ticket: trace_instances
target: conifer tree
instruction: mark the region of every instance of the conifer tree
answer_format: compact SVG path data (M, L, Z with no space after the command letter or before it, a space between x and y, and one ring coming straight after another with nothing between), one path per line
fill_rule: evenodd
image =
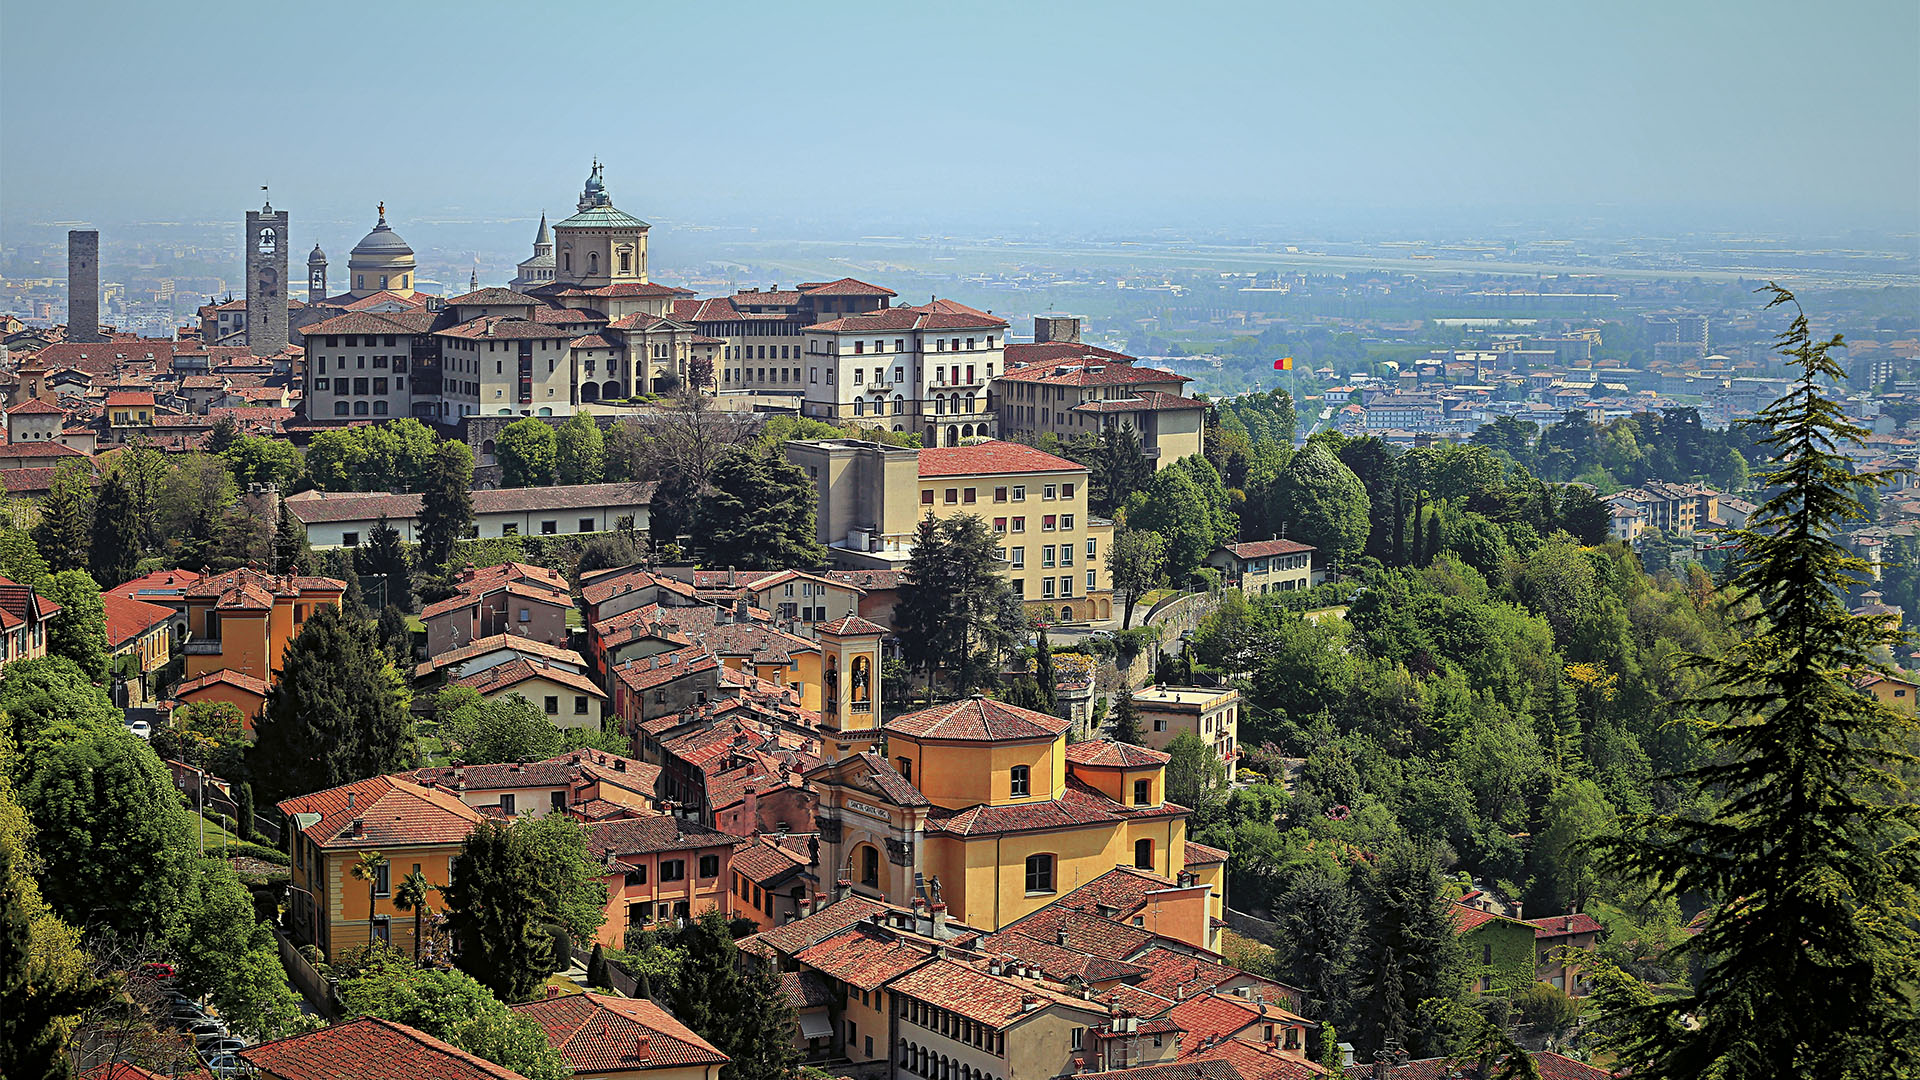
M273 569L276 574L294 574L309 568L311 560L305 528L293 514L289 505L282 499L275 528L273 547Z
M309 619L284 654L282 675L270 694L267 710L257 726L256 741L249 754L249 772L271 800L302 794L396 770L404 766L411 743L411 722L389 671L390 663L370 626L352 620L339 608L324 605Z
M780 456L765 454L755 447L744 447L722 458L713 468L709 485L697 499L695 517L704 561L711 566L733 566L745 569L807 569L823 563L827 555L816 534L816 496L806 474Z
M792 1047L793 1011L771 968L752 958L744 961L721 912L710 910L689 923L673 940L685 957L665 1003L676 1017L731 1059L722 1069L722 1080L782 1080L794 1074L795 1055Z
M109 476L100 487L92 526L90 567L94 578L104 587L110 588L132 578L135 565L141 554L140 528L135 516L135 507L126 481L116 474Z
M1681 948L1705 963L1697 983L1683 995L1656 998L1624 973L1605 970L1598 981L1615 1051L1636 1077L1863 1077L1911 1075L1920 1067L1920 937L1920 862L1913 841L1920 814L1898 775L1912 767L1916 719L1857 690L1858 678L1893 670L1882 657L1908 642L1892 620L1851 614L1845 596L1871 569L1839 541L1840 528L1865 514L1857 492L1888 477L1854 470L1844 449L1866 435L1825 392L1846 379L1832 355L1842 338L1816 339L1792 292L1769 284L1770 307L1791 306L1795 316L1776 344L1795 374L1793 387L1748 422L1770 456L1759 486L1773 493L1737 532L1728 586L1743 612L1735 642L1724 656L1695 661L1710 678L1693 724L1708 762L1682 774L1718 797L1710 812L1651 819L1600 844L1601 854L1661 893L1698 892L1710 900L1700 931Z
M502 821L485 820L472 830L453 865L450 881L443 893L447 908L447 927L457 943L458 966L509 1004L529 999L548 973L551 938L537 923L542 907L537 871L528 842Z
M362 576L379 578L384 584L385 594L381 605L398 607L402 612L411 611L413 604L407 555L398 533L385 518L381 517L369 534L369 543L355 550L356 571Z
M1036 710L1052 714L1057 712L1057 695L1055 666L1046 628L1038 627L1035 654L1036 661L1034 678L1040 703Z
M1114 694L1115 703L1111 728L1113 741L1138 745L1142 739L1138 707L1132 697L1132 692L1129 688L1123 687Z
M424 567L443 568L451 555L454 543L466 535L473 522L471 491L473 475L473 457L471 449L464 443L448 440L436 447L427 469L418 524L420 545L420 560Z
M94 481L89 466L78 462L63 462L56 471L47 496L40 504L40 518L31 531L31 536L53 571L89 568L93 529Z

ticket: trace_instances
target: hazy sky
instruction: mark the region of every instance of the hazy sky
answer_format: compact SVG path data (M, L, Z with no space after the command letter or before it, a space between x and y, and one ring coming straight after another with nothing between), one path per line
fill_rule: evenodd
M383 198L399 222L566 213L595 154L621 208L659 222L870 222L870 229L1117 230L1448 216L1502 224L1603 219L1615 228L1774 227L1797 221L1854 223L1909 233L1920 224L1920 4L1912 0L1597 3L890 3L313 3L0 0L0 223L234 219L271 182L274 202L312 220L368 217Z

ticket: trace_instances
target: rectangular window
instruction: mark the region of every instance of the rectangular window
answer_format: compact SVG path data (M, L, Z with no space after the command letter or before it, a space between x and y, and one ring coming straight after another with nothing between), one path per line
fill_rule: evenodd
M1061 487L1061 497L1064 499L1071 499L1075 496L1076 485L1073 483L1064 483Z
M1060 528L1063 530L1073 530L1075 523L1075 517L1071 514L1063 514L1060 520Z
M662 861L660 865L660 880L664 882L679 881L684 880L685 872L685 865L684 860L675 859Z
M557 520L548 519L541 522L540 527L540 531L542 535L552 535L557 534Z
M391 895L390 867L388 863L383 862L375 869L374 891L377 896L387 896Z
M500 804L503 815L512 816L516 813L516 798L514 794L510 793L504 793L500 799Z
M1042 578L1042 594L1043 598L1050 599L1054 597L1056 593L1056 586L1055 579L1051 577Z
M719 857L716 853L699 856L699 875L703 880L719 876Z
M994 488L994 502L999 503L1003 503L1008 501L1008 488L1003 486Z
M1011 549L1011 566L1015 569L1020 569L1024 567L1024 554L1025 550L1023 546L1016 546Z
M1141 779L1135 781L1133 791L1133 799L1134 805L1149 805L1151 801L1151 779Z
M922 505L931 506L935 502L933 489L923 489L921 496L921 501Z
M962 500L964 504L974 504L976 501L976 488L969 487L963 490L963 498Z
M1005 534L1007 530L1007 518L1003 517L998 517L993 520L993 529L996 534Z
M342 545L348 547L356 547L359 543L359 532L343 532L342 537Z
M1060 565L1064 567L1069 567L1074 565L1074 548L1072 544L1063 544L1059 546L1060 558Z
M1012 490L1012 497L1013 501L1025 501L1026 493L1026 489L1024 485L1015 485Z
M589 711L589 698L584 695L575 695L574 701L573 711L575 715L586 715Z
M1097 555L1097 540L1091 537L1086 540L1085 552L1088 559L1094 559Z
M1071 597L1073 594L1073 588L1074 580L1072 576L1063 576L1059 578L1060 593L1064 597Z
M1055 531L1057 527L1057 523L1058 519L1056 515L1044 515L1042 519L1042 531Z
M1041 547L1041 566L1047 568L1055 567L1056 562L1055 554L1056 550L1054 545L1045 545Z
M558 697L553 695L544 696L544 710L549 715L557 715L559 710L558 701Z
M1086 571L1086 591L1091 592L1097 588L1096 575L1096 571L1090 569Z
M1058 496L1058 490L1057 485L1050 484L1043 486L1043 500L1055 500Z
M1025 529L1025 520L1024 516L1017 516L1012 519L1012 531L1015 533L1024 533Z
M1030 768L1025 765L1016 765L1010 769L1010 797L1021 798L1029 796L1030 792Z

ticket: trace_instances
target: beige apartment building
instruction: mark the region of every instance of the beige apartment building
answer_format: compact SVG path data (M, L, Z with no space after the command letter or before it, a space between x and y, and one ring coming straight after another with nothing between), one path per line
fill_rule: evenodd
M1193 734L1212 746L1226 766L1226 778L1230 783L1237 776L1237 722L1240 703L1237 690L1230 688L1151 686L1132 692L1132 698L1139 712L1142 741L1148 747L1163 750L1180 734Z
M1182 395L1188 377L1157 368L1137 366L1135 359L1125 354L1079 343L1078 319L1036 318L1036 342L1008 345L1005 349L1006 371L993 383L993 399L1001 434L1035 436L1052 432L1062 440L1111 428L1132 428L1146 457L1161 469L1184 457L1202 453L1207 404ZM1065 323L1066 339L1050 337L1061 332Z
M817 488L817 538L827 547L836 566L853 569L902 569L906 564L921 517L980 516L1001 540L1006 575L1031 612L1062 621L1098 621L1112 617L1111 583L1105 560L1114 524L1089 515L1086 467L1020 444L992 442L914 450L859 440L794 440L786 444L787 459L807 472Z
M803 415L839 424L862 424L920 433L925 447L951 447L972 439L993 437L995 425L988 387L1005 368L1005 319L954 302L938 300L918 307L891 308L816 324L806 329Z

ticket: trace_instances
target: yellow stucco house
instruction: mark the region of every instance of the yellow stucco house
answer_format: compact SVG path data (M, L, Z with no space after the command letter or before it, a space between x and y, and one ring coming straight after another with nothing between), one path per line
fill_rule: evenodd
M977 696L893 718L878 728L842 728L828 715L822 741L827 762L806 774L819 796L816 814L823 872L831 866L842 889L891 903L939 905L953 920L996 931L1118 868L1137 868L1169 883L1158 903L1196 906L1217 920L1224 914L1224 866L1208 848L1199 860L1189 858L1186 830L1190 810L1164 800L1164 753L1105 741L1066 744L1066 720ZM1192 921L1207 929L1200 947L1213 948L1215 931L1204 917Z

